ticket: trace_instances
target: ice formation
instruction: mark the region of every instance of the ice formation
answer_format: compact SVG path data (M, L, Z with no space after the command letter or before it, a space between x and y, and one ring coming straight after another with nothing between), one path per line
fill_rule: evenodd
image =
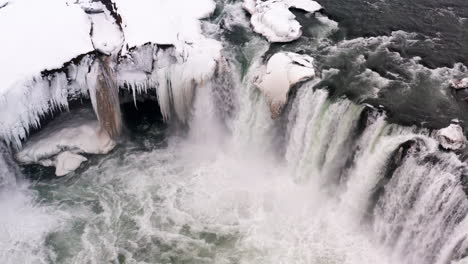
M289 42L298 39L302 34L301 26L297 20L295 20L295 15L288 8L294 8L301 9L307 12L313 13L320 10L322 7L317 2L310 0L270 0L266 1L256 0L244 0L244 7L251 15L251 21L254 31L262 35L267 38L269 42Z
M442 148L449 150L459 150L464 148L466 144L466 139L464 135L462 127L458 124L450 124L449 126L438 131L437 130L436 136Z
M292 86L297 83L314 77L315 73L313 65L313 58L307 55L302 55L290 52L281 52L273 55L269 60L260 81L256 84L258 87L267 97L271 112L273 118L277 117L281 112L284 105L287 101L288 93Z
M0 138L19 147L27 136L31 127L39 127L43 116L55 109L66 110L70 99L90 96L95 111L103 127L112 135L115 128L119 127L118 119L112 117L120 113L111 107L116 105L116 89L100 89L110 78L101 78L105 72L115 74L113 82L121 88L126 86L135 93L155 89L164 116L168 121L173 113L181 120L186 120L195 87L205 85L214 73L221 56L222 43L203 36L200 19L208 16L214 11L216 4L211 0L203 0L195 2L187 0L169 1L140 1L137 6L133 2L117 0L112 2L113 10L102 3L85 0L74 1L46 0L42 1L12 0L2 7L0 15L0 31L4 40L0 44L0 48L5 51L21 50L21 56L14 52L3 52L0 56L0 112L5 114L0 115ZM108 56L108 62L103 65L99 60ZM103 121L102 116L110 117Z
M115 147L115 143L105 131L101 128L99 123L88 110L81 110L75 113L66 113L54 120L47 126L37 134L30 138L21 151L16 154L16 157L19 162L26 164L40 164L44 166L56 166L56 172L57 176L62 176L78 167L86 159L78 154L82 153L95 154L105 154L111 151Z

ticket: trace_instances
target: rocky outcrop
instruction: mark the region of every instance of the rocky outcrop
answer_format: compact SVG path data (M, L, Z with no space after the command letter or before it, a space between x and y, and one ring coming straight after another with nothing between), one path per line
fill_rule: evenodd
M462 127L458 124L457 123L453 123L448 126L448 127L441 129L436 133L436 137L439 142L441 147L447 150L459 150L464 148L466 144L466 139L464 135Z
M256 85L267 98L268 103L270 107L272 118L276 118L281 112L287 100L289 91L292 86L297 83L315 77L315 71L313 65L313 58L307 55L302 55L290 52L280 52L272 56L269 60L260 78L260 81Z

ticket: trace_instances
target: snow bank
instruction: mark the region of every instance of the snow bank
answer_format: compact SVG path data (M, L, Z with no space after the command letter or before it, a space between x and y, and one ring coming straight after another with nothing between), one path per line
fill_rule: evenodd
M287 101L288 93L292 86L297 83L314 77L315 73L313 65L313 58L307 55L302 55L290 52L281 52L273 55L269 60L266 67L266 70L260 80L256 85L263 92L267 98L273 118L277 117L280 114L283 107Z
M464 148L466 140L463 131L462 127L458 124L452 124L447 127L439 130L436 134L436 137L440 144L442 148L449 150L459 150Z
M11 0L8 5L1 9L0 14L0 63L0 96L26 79L37 75L44 70L60 68L66 62L82 54L92 51L93 47L89 37L90 23L86 15L78 5L68 5L64 0L43 0L39 1L17 0Z
M78 153L105 154L112 150L115 146L115 142L100 127L99 123L90 111L86 110L81 110L74 113L65 113L53 121L37 134L29 139L22 150L15 155L19 162L26 164L36 163L45 166L56 166L56 172L57 176L61 176L79 167L86 159Z
M129 48L143 45L147 43L164 44L174 44L180 41L187 42L192 42L198 40L201 35L201 28L199 19L209 16L215 9L216 5L214 1L210 0L179 0L175 1L159 0L139 0L137 4L133 1L123 0L114 0L118 13L122 16L125 41Z
M292 7L313 13L323 8L316 2L311 0L270 0L266 1L256 0L244 0L244 7L252 16L251 21L254 31L262 35L267 38L269 42L289 42L298 39L302 34L301 26L295 18L294 14L288 9Z

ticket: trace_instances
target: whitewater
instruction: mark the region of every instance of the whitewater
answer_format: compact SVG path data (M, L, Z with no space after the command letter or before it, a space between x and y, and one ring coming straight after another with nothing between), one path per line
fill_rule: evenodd
M468 242L468 206L466 183L468 168L463 150L450 151L441 147L440 130L405 122L405 114L398 123L391 110L398 108L397 99L413 92L379 100L394 83L412 84L424 76L436 87L465 72L465 67L461 63L449 68L428 69L416 58L405 58L386 48L404 38L412 38L411 34L399 31L388 36L360 38L332 43L330 35L337 30L338 24L320 13L315 16L320 25L305 29L301 34L315 34L316 38L300 39L289 46L276 46L266 40L278 39L278 35L262 36L264 20L256 17L253 32L240 3L222 4L224 15L212 17L193 28L198 34L188 34L182 45L174 34L162 40L152 36L154 42L177 42L173 48L144 45L148 39L144 34L133 34L141 25L138 17L125 29L131 38L124 40L133 45L142 45L125 51L132 55L116 67L116 83L122 91L110 97L121 101L123 130L114 149L105 155L86 155L87 161L65 177L55 177L53 169L29 165L20 167L15 159L18 145L30 146L26 138L30 128L25 124L39 122L48 110L53 113L42 129L38 124L33 133L58 129L64 120L92 119L93 126L104 118L95 108L99 106L91 92L90 98L84 96L83 87L94 82L96 65L86 56L66 82L68 91L60 94L51 81L46 84L36 78L41 89L54 89L44 101L60 99L52 112L41 103L35 111L24 114L29 105L23 104L17 112L10 100L1 106L12 113L3 124L11 124L16 112L26 127L5 127L0 145L0 263L234 263L401 264L462 264L467 262ZM273 109L274 99L259 86L260 80L279 69L269 70L268 60L281 53L290 72L280 77L281 107ZM403 66L392 78L371 67L369 60L384 54ZM355 76L339 75L348 62L343 62L343 56L364 69ZM226 29L244 28L248 38L236 36L230 41L220 31L221 25ZM458 126L455 106L437 116ZM302 1L282 1L274 12L289 12L289 7ZM88 102L75 108L67 101L67 93ZM432 92L443 103L447 92L436 90ZM83 66L89 70L85 81L78 79ZM126 116L130 107L138 116ZM129 4L121 4L122 10L134 8ZM54 151L61 147L45 141ZM199 10L214 8L207 2ZM62 107L69 110L54 118ZM200 11L190 19L205 17ZM260 18L267 9L256 9ZM348 83L343 87L335 88L336 83ZM269 34L283 34L280 30Z

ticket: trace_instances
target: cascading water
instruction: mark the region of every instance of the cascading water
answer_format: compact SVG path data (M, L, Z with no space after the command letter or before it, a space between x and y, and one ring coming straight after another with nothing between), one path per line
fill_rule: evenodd
M354 103L377 95L381 88L392 82L416 82L420 75L396 70L391 82L378 74L379 69L366 69L356 75L338 75L351 61L361 67L367 63L366 58L385 54L413 69L422 66L391 53L386 47L404 34L399 32L387 37L349 40L333 45L325 37L338 26L320 15L314 18L324 24L309 30L321 33L306 49L328 67L319 78L295 85L282 115L272 120L267 98L255 86L259 69L275 49L284 47L271 45L257 35L249 36L240 46L224 39L221 60L210 60L209 71L203 72L204 56L193 58L173 47L142 46L117 67L118 81L133 90L136 108L138 94L155 87L162 119L182 122L168 127L160 123L135 125L136 137L125 138L115 150L106 156L89 156L89 163L67 177L30 182L22 178L7 147L0 144L0 259L2 263L250 263L386 264L443 264L462 263L468 254L468 203L465 186L468 171L462 155L440 149L434 133L428 129L403 126L390 122L384 110L371 105ZM238 2L223 7L231 13L219 23L231 31L245 18ZM352 101L333 85L333 78L342 79L342 90L358 86L361 93ZM423 68L423 74L448 75ZM116 118L110 129L120 127L120 119ZM35 174L38 170L23 169L24 174ZM183 49L199 49L189 42ZM300 38L293 48L304 48ZM119 108L110 112L111 119L119 112ZM218 54L220 45L210 52ZM127 78L136 81L132 87ZM340 53L347 55L344 63ZM322 45L331 46L319 51ZM138 67L145 68L142 75ZM210 32L209 24L204 30Z

